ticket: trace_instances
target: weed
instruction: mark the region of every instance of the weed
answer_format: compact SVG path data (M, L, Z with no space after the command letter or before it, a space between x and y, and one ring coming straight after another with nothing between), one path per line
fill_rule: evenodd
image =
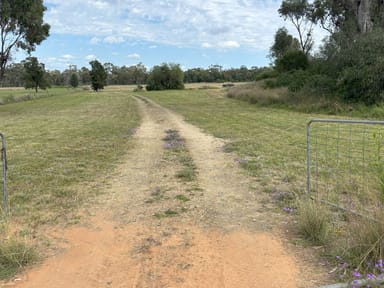
M192 167L184 167L176 173L176 177L184 181L190 182L188 181L194 181L196 176L195 171L196 170Z

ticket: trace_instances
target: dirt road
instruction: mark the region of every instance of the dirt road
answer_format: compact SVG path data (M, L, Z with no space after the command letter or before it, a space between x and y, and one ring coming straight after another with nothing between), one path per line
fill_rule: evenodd
M98 202L87 209L89 216L80 224L64 230L51 231L51 236L56 238L61 250L41 264L19 276L3 286L48 288L61 287L207 287L213 288L234 287L310 287L314 284L307 281L312 276L302 269L305 265L289 251L279 238L266 231L267 216L260 212L258 193L241 171L231 155L222 151L223 141L203 133L197 128L184 122L181 117L143 98L137 99L143 116L143 121L135 136L135 147L130 150L104 186L105 193ZM196 179L187 181L175 176L183 167L177 156L170 154L164 147L163 139L169 129L177 131L184 139L197 173Z

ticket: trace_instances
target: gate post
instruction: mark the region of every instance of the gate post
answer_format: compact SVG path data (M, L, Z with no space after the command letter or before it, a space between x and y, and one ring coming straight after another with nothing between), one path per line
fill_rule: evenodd
M8 215L8 202L6 182L7 171L7 167L6 148L6 144L4 135L0 132L0 136L2 145L1 150L2 169L3 185L3 208L5 217L9 216Z

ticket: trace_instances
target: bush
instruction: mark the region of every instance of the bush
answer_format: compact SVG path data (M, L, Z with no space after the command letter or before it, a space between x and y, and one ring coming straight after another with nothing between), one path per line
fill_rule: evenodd
M293 50L286 53L280 58L276 60L276 70L279 72L284 72L296 70L304 70L308 68L309 64L309 62L307 56L302 51L298 50Z
M382 72L384 69L384 59L378 59L375 63L368 65L358 65L346 68L342 73L339 80L340 84L339 88L343 100L351 102L360 102L369 105L382 103L384 99L384 75Z
M175 64L165 64L165 63L160 66L156 66L152 69L148 78L147 83L146 89L149 91L154 90L179 89L184 89L184 76L182 71L179 65Z
M278 72L275 69L271 68L265 68L257 75L255 80L257 81L266 79L271 78L277 77L278 76Z

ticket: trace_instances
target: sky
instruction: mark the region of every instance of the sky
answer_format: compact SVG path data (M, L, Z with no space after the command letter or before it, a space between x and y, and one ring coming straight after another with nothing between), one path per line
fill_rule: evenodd
M219 65L226 69L239 67L244 65L249 68L253 66L261 67L270 65L268 53L277 29L285 25L294 36L296 30L280 17L277 11L282 0L81 0L44 0L44 4L47 8L43 20L51 25L50 36L38 46L32 56L38 57L48 70L61 70L68 69L70 65L76 65L78 69L84 66L90 68L89 61L96 59L102 63L111 63L117 66L129 66L141 63L149 68L162 63L179 63L183 70L199 67L206 68L212 65ZM315 29L315 40L318 45L324 33ZM18 52L15 58L20 61L28 55Z

